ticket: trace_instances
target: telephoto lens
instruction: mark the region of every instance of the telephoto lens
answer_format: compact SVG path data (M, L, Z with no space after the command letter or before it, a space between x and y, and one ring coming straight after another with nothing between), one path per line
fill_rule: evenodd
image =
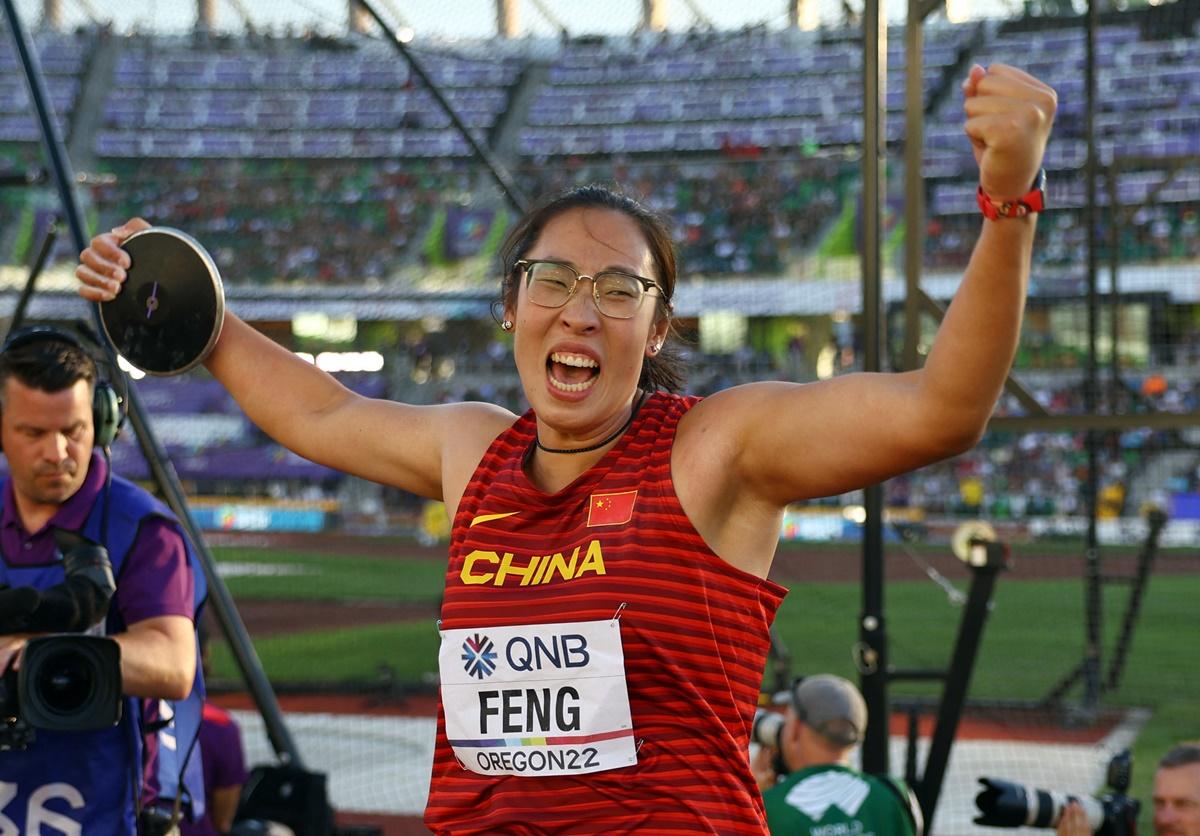
M784 715L763 709L758 709L754 717L751 730L751 741L760 745L781 749L781 742L784 723Z
M976 824L985 826L1015 828L1025 826L1044 828L1056 828L1069 801L1078 801L1086 813L1088 824L1093 832L1099 830L1105 822L1105 812L1101 802L1090 796L1076 796L1065 793L1029 787L994 778L979 778L983 788L975 799L981 815L974 819Z

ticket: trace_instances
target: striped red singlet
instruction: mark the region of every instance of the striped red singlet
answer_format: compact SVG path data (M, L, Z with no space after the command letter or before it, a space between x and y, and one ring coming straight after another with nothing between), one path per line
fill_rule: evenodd
M623 438L593 467L558 494L546 495L531 484L521 466L535 439L535 418L528 412L493 442L469 483L454 520L441 626L444 630L607 620L619 611L637 765L580 776L482 776L460 767L446 739L444 712L440 711L426 824L437 833L684 833L757 834L766 832L761 797L748 766L748 729L763 677L770 623L787 590L729 565L710 550L687 519L674 492L670 472L671 449L678 421L698 399L657 393L649 397Z

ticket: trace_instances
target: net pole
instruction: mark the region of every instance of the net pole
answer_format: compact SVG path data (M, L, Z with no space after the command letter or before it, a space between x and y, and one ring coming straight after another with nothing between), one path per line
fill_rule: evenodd
M882 212L885 200L887 29L879 0L866 0L863 13L864 58L863 63L862 242L862 327L863 369L868 372L881 371L881 302ZM889 709L887 681L887 639L884 615L883 484L874 484L864 489L862 616L860 620L860 665L861 687L868 709L868 725L861 750L864 771L882 774L888 771Z
M1095 139L1096 79L1096 35L1098 12L1096 0L1089 0L1085 18L1086 34L1086 83L1085 130L1087 142L1086 175L1087 196L1084 214L1087 232L1087 294L1088 340L1084 392L1086 413L1097 413L1098 368L1097 359L1098 326L1100 317L1098 283L1098 239L1096 227L1097 203L1097 151ZM1101 679L1101 560L1097 531L1098 467L1100 435L1095 429L1086 432L1086 450L1088 469L1085 492L1087 527L1085 546L1085 646L1083 676L1083 710L1086 715L1093 715L1098 707Z

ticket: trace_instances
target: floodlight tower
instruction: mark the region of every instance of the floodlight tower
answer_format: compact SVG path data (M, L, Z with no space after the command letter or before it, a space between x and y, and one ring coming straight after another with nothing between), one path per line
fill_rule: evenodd
M42 18L45 24L52 29L57 30L61 28L62 19L61 10L61 4L59 0L43 0L42 9Z
M216 19L216 0L197 0L196 13L196 29L211 32L215 29Z
M961 23L969 21L972 17L971 12L971 3L966 0L946 0L945 7L945 11L947 19L950 23Z
M369 14L354 0L347 0L347 11L348 29L353 34L363 34L367 32L371 25L371 19Z
M819 12L816 0L787 0L787 4L790 27L806 31L816 30L819 25Z
M516 37L519 33L519 21L517 0L496 0L496 10L497 32L499 37L507 39Z
M661 32L667 28L667 12L665 0L642 0L642 20L639 28L644 31Z

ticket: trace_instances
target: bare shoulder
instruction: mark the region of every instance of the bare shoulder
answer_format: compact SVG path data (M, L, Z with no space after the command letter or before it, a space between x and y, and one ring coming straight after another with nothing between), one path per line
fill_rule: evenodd
M499 434L512 425L517 416L508 410L495 404L476 402L464 402L435 408L443 410L444 420L442 427L443 448L442 467L443 496L448 508L456 508L468 481L491 444Z
M764 416L777 415L786 408L779 401L780 388L791 390L801 388L796 384L756 383L724 390L700 401L681 419L672 455L672 477L676 493L691 523L716 554L737 567L763 578L768 573L775 550L783 505L759 489L759 474L746 464L766 445L762 437ZM787 450L778 450L776 456L787 457Z
M447 455L463 455L477 462L497 435L513 424L517 417L514 413L498 405L482 402L461 402L432 407L437 410Z
M793 409L802 403L808 394L816 394L816 384L804 384L776 381L763 381L731 387L708 396L695 405L681 421L677 443L739 447L742 436L751 432L775 411L784 408Z

